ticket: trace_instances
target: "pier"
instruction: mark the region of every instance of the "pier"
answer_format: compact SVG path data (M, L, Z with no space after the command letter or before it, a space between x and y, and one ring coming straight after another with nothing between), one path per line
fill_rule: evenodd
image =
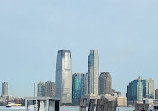
M88 107L88 111L116 111L117 105L117 101L116 100L112 100L110 101L106 98L103 98L99 99L90 99L89 102ZM81 100L80 107L79 111L86 111L86 108L87 104L86 104L88 100L87 98L84 98Z
M38 111L40 111L40 109L44 108L45 109L47 110L45 111L50 111L49 108L50 107L54 108L53 109L53 111L60 111L60 99L51 97L25 97L25 109L28 109L28 106L31 105L30 102L32 103L32 105L38 109Z

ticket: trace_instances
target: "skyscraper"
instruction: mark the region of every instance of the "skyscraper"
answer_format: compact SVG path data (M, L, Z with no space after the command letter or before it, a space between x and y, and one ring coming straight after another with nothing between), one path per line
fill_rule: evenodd
M88 73L84 74L84 95L87 95L88 93Z
M37 84L37 96L40 97L44 97L45 95L45 82L41 81Z
M8 82L3 82L2 85L2 96L8 96Z
M84 75L86 74L80 73L74 73L72 76L72 103L75 105L79 105L80 103L81 98L84 94Z
M127 87L127 96L126 94L128 103L129 104L133 103L132 104L138 101L142 101L144 97L145 98L155 99L155 81L153 79L145 80L141 77L138 78L138 79L131 82L129 84Z
M127 96L128 105L133 105L138 101L142 101L143 99L143 81L141 77L140 76L137 80L131 81L127 87L127 92L126 96Z
M50 81L46 81L48 82L45 82L45 96L48 97L55 97L55 83Z
M102 72L99 77L99 94L111 94L112 92L112 80L111 76L109 72Z
M56 70L56 87L55 96L58 98L60 98L62 104L63 103L72 103L72 69L71 54L70 50L59 50L57 55Z
M150 78L149 80L145 80L147 81L146 84L147 88L146 86L146 92L149 92L147 94L149 95L146 95L146 97L151 99L155 99L155 81L154 80Z
M98 95L98 83L99 69L99 63L98 50L90 50L90 53L88 57L88 94L93 94Z

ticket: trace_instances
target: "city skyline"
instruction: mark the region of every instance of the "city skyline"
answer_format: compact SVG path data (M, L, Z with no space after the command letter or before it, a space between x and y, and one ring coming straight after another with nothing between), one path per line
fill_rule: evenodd
M158 23L157 21L158 17L157 13L158 7L157 8L158 1L154 0L149 1L147 0L142 1L134 0L130 1L124 0L114 1L116 0L109 0L105 1L101 0L97 1L91 0L85 1L83 0L75 2L73 0L65 1L54 1L50 0L46 1L22 1L18 0L14 1L9 0L0 1L0 45L0 82L7 81L9 85L9 94L16 97L33 96L34 83L38 83L40 81L55 81L56 61L57 51L61 49L71 50L72 56L72 72L78 72L87 73L88 69L88 58L89 50L94 49L98 49L99 55L99 72L110 72L113 80L112 87L118 91L120 91L125 97L126 91L126 87L130 81L135 79L139 76L143 76L143 78L155 78L155 88L158 88L158 80L157 76L158 72L157 68L158 62L158 44L157 31Z
M38 92L38 84L36 83L35 89L36 88L36 91ZM99 75L98 75L98 80L101 73L103 72L99 72ZM70 50L61 49L66 51L70 51ZM33 96L33 93L34 93L32 88L32 95L31 96ZM125 94L122 95L126 96L126 93L128 93L125 91ZM24 97L24 96L19 96L19 97ZM58 50L58 53L60 50ZM90 53L92 50L90 50ZM136 78L133 78L133 79L136 79ZM32 85L34 85L34 83ZM12 94L10 94L11 96ZM73 71L72 74L73 74ZM42 79L41 82L42 82ZM49 80L46 80L49 81ZM156 90L156 87L155 87ZM98 51L97 52L98 53ZM151 77L150 77L152 79ZM99 90L99 88L98 89ZM87 71L88 72L88 71ZM85 73L85 72L84 72ZM87 73L88 74L88 73ZM54 81L55 82L55 81ZM8 83L8 82L7 82ZM99 84L99 83L98 83ZM155 84L156 85L156 84ZM8 89L9 90L9 89ZM36 94L37 95L37 94ZM18 97L18 96L17 96Z

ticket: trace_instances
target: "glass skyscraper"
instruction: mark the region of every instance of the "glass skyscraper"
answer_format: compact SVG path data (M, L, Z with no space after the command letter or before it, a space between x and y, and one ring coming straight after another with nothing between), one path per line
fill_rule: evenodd
M139 77L137 80L131 81L127 87L127 101L136 101L134 102L138 101L142 101L143 99L143 87L144 79L143 81L142 77Z
M143 99L143 80L142 80L138 78L138 80L134 82L138 82L136 83L137 87L136 85L137 90L136 88L137 96L137 101L142 101Z
M131 82L129 84L127 87L127 95L126 93L128 103L133 103L138 101L142 101L144 97L145 98L155 99L155 81L153 79L145 80L141 78L143 77L139 77L138 79Z
M99 63L98 50L90 50L90 53L88 57L88 94L93 94L98 95L98 83L99 69Z
M76 73L72 75L72 103L75 105L79 105L80 103L81 98L84 94L84 86L85 82L84 84L84 78L85 74L81 73Z
M56 89L55 96L58 98L60 98L62 104L63 103L72 103L72 67L71 54L70 50L59 50L57 55L56 70Z

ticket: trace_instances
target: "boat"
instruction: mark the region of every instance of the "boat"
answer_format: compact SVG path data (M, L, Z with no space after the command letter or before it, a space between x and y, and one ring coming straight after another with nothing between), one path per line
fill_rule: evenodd
M20 104L16 104L12 102L10 102L5 106L8 107L20 107L22 105Z

